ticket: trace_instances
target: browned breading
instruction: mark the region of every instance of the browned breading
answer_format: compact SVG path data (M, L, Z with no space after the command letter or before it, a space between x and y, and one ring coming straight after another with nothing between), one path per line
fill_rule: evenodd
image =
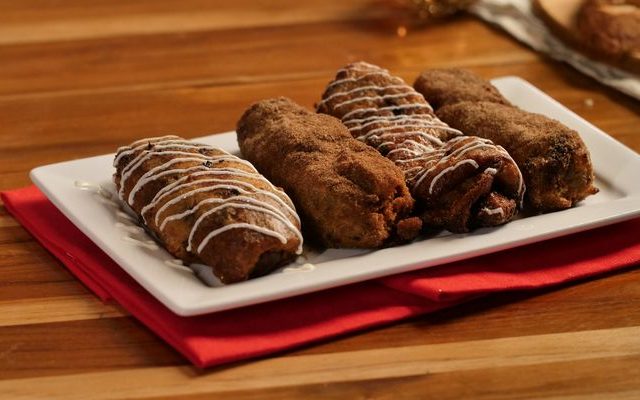
M284 188L294 201L302 217L304 231L326 247L376 248L398 239L411 239L420 231L420 221L416 218L408 218L412 210L413 201L405 184L402 173L395 165L364 144L352 138L345 126L333 117L316 114L285 98L276 98L262 101L252 105L239 120L237 127L238 140L243 156L255 164L260 171L276 184Z
M487 140L470 137L462 137L460 132L449 127L434 115L430 106L421 95L399 78L390 75L388 71L367 63L359 62L343 67L328 86L318 107L318 111L340 118L354 136L374 148L391 160L404 172L405 179L415 198L425 224L433 228L445 228L454 232L464 232L480 226L495 226L509 221L515 214L524 189L519 171L515 163L505 151Z
M495 87L477 75L466 70L454 68L447 69L431 69L424 72L418 77L414 83L414 88L424 96L424 97L436 110L445 105L457 103L463 101L486 101L508 105L511 105L509 101L503 97Z
M537 211L544 212L571 207L586 197L598 191L593 185L594 178L588 151L577 133L558 122L541 115L526 112L517 108L489 102L462 102L441 108L437 112L442 119L465 132L472 132L479 136L487 138L503 145L510 153L521 169L527 186L526 200Z
M145 227L159 240L170 253L188 263L195 262L211 266L215 275L224 283L236 282L266 273L292 260L301 244L300 225L291 201L284 193L274 187L247 162L218 149L190 142L175 136L140 140L118 150L114 164L116 171L114 178L120 197L140 218Z
M423 72L417 80L415 86L429 101L432 95L443 106L437 109L436 113L443 121L469 135L474 135L489 139L502 146L511 154L523 173L527 187L526 198L528 204L537 212L545 212L572 207L579 201L598 191L593 185L594 175L588 151L579 134L557 121L541 115L527 112L510 105L491 84L468 71L454 69L446 71L438 70L428 70ZM451 87L451 92L446 91L446 87Z

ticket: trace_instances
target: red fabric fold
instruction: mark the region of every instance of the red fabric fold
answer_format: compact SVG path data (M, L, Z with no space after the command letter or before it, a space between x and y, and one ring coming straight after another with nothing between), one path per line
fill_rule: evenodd
M613 225L474 258L423 270L383 278L382 282L389 287L426 297L435 301L450 301L469 296L476 296L496 291L536 289L590 277L610 270L614 270L638 264L640 252L640 219L634 219Z
M199 367L206 367L268 354L304 344L438 310L490 292L540 288L636 265L640 262L640 219L468 260L423 270L224 312L193 317L181 317L174 314L151 296L57 210L35 186L0 193L6 209L80 280L102 300L114 300Z

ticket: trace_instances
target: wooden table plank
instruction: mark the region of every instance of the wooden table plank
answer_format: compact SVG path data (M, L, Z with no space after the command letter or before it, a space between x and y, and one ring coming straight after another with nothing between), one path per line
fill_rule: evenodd
M640 326L640 314L634 311L640 308L640 288L636 283L640 277L640 270L612 275L607 279L569 285L559 289L529 294L518 293L496 295L386 328L373 330L366 334L353 334L341 339L311 346L288 353L292 356L342 353L346 351L372 350L379 348L407 347L428 344L439 344L538 335L549 333L564 333ZM150 343L162 343L153 334L144 329L136 329L137 323L128 324L118 318L118 330L136 330L136 334L131 336L127 346L120 346L121 338L102 331L109 325L102 314L114 310L108 306L102 309L94 305L78 302L76 307L58 309L55 295L51 294L53 301L42 308L41 312L53 315L82 314L85 319L71 323L44 321L27 325L0 327L0 348L16 348L12 355L13 363L0 359L0 368L5 379L46 376L122 368L122 360L132 360L127 364L132 367L143 367L153 365L153 360L141 359L138 354L140 347L148 347ZM75 332L91 332L91 343L80 349L84 357L77 358L67 355L74 345L68 342ZM24 297L30 302L37 298L35 291ZM79 298L95 304L96 300L80 294ZM43 337L43 333L51 331L60 333ZM42 338L37 341L25 342L25 338ZM104 357L103 348L109 349L109 357ZM95 313L85 313L90 307ZM608 287L615 287L616 291L610 291ZM0 301L0 314L4 312Z
M82 40L15 46L0 46L0 58L13 61L0 64L0 95L24 96L44 92L61 91L81 92L98 89L108 91L121 90L122 86L137 89L171 88L188 86L223 85L279 80L284 81L311 76L326 77L342 64L352 60L365 59L391 67L416 65L420 67L450 65L454 59L457 65L468 66L510 63L535 59L534 55L513 41L483 41L470 45L466 39L470 35L500 37L498 33L468 17L460 20L458 25L443 26L440 31L418 30L401 39L395 34L395 30L363 26L352 21L286 25L273 28L231 29L193 33L182 33L155 35L133 35L117 38ZM314 52L318 57L293 57L293 55ZM375 37L375 49L371 48L371 36ZM259 66L253 60L260 60Z
M174 131L189 137L230 130L247 104L258 99L286 94L311 108L338 67L359 59L378 63L411 82L423 67L465 66L486 77L513 75L523 77L637 152L640 148L640 103L533 52L497 30L467 16L424 29L409 28L407 36L399 37L384 5L373 5L367 0L344 1L330 0L259 2L240 0L232 2L135 0L127 2L64 0L0 1L0 190L29 184L28 171L37 165L106 153L135 138ZM640 313L640 269L624 271L598 279L531 293L504 293L384 328L370 330L253 361L202 371L190 366L184 358L118 307L101 304L0 207L0 395L11 398L100 398L210 398L218 394L236 398L497 398L640 398Z
M320 0L301 1L285 0L256 2L251 0L219 1L192 0L176 2L141 0L124 2L94 1L89 7L85 2L77 0L54 1L38 0L16 1L6 0L0 2L0 44L19 44L144 34L160 34L170 32L188 32L217 29L311 23L319 21L326 21L362 19L381 13L377 7L364 7L371 2L364 0L345 2L333 2L332 7L327 7L327 2Z
M167 397L191 394L217 394L242 390L260 390L281 387L442 374L446 373L524 367L552 368L555 363L591 361L634 359L636 370L640 372L640 327L621 328L474 341L344 352L327 355L323 354L275 358L202 374L195 374L191 368L146 368L12 380L0 380L0 392L17 397L46 393L49 399L116 399L125 397L133 399L163 396Z
M137 138L167 133L179 133L187 138L234 129L236 120L250 103L259 99L280 95L289 96L310 107L318 100L325 84L334 72L327 72L323 77L290 81L160 90L138 90L109 93L80 94L4 99L0 99L0 117L5 127L0 133L3 144L0 150L0 190L29 184L25 172L39 165L112 152L119 145ZM584 80L577 81L585 87L562 88L563 76L554 65L534 65L524 64L471 68L488 77L514 74L529 80L548 92L558 100L630 147L640 146L640 139L635 129L640 117L634 110L608 100L608 93L603 93L600 88ZM398 74L411 82L423 67L418 66L405 69L396 69ZM624 105L632 100L619 96L615 99ZM595 104L591 108L584 104L589 98ZM32 157L23 157L27 151ZM40 138L35 143L33 137Z
M24 297L16 300L0 301L0 327L36 324L45 324L55 322L84 320L126 316L128 313L111 304L104 304L92 295L77 296L48 296L44 298L28 298Z
M131 368L150 368L165 366L187 365L183 357L133 318L109 315L110 305L103 308L104 318L17 325L0 327L0 381L49 376L51 377L102 371L121 370ZM46 392L33 388L40 393L40 398L45 397ZM0 392L3 398L12 398L5 392Z
M390 378L279 387L257 390L241 390L224 393L225 397L238 400L247 399L281 399L285 398L324 399L346 399L369 398L394 400L399 399L422 399L455 400L471 398L482 400L500 399L589 400L611 399L630 400L637 400L640 394L635 380L629 377L629 373L636 373L639 357L622 357L624 358L585 360L525 366L514 366L418 375ZM186 395L150 397L146 399L161 400L175 399L186 400L203 400L211 398L211 393ZM576 376L588 380L588 384L580 385L577 381Z

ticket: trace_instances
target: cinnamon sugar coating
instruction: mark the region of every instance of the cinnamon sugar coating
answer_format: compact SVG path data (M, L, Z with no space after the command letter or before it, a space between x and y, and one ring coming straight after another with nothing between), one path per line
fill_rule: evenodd
M437 115L444 121L467 134L489 139L505 148L512 156L522 171L527 188L525 199L530 207L537 212L546 212L571 207L588 196L598 192L594 185L594 175L589 153L578 133L557 121L542 115L527 112L509 104L490 83L468 71L452 69L450 70L428 70L423 72L416 81L415 86L429 101L433 97L441 107L436 110ZM446 90L447 86L453 88L450 92Z
M302 243L299 219L289 198L260 175L251 164L214 147L188 141L175 135L140 140L119 149L116 155L114 180L121 200L138 215L142 224L171 254L187 263L200 263L210 266L217 277L224 283L231 283L262 275L293 260Z
M488 140L464 136L438 119L424 97L399 78L391 75L385 69L363 62L348 65L339 70L334 80L329 83L317 108L318 112L329 114L341 119L348 128L352 136L374 148L393 162L402 170L426 225L433 228L444 228L454 232L464 232L480 226L495 226L509 221L515 214L524 189L520 173L515 163L505 151Z
M420 232L421 223L418 218L410 217L414 203L404 181L401 171L392 163L367 146L352 138L345 126L333 117L314 113L283 97L261 101L252 105L243 115L237 125L238 140L243 156L252 162L266 176L291 196L302 217L305 237L328 247L377 248L398 240L410 240Z
M511 105L509 101L503 97L495 87L485 80L478 76L466 70L455 68L449 68L447 69L430 69L419 76L414 83L414 87L436 110L446 105L457 103L463 101L487 101L507 105Z

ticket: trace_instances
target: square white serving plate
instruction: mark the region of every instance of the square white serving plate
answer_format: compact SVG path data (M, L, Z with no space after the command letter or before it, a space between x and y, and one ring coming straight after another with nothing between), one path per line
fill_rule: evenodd
M527 82L517 77L504 77L492 81L506 98L523 109L544 114L559 120L580 133L590 151L600 192L572 209L515 220L502 227L481 229L469 234L446 234L396 247L373 251L331 249L319 254L310 254L304 264L279 270L267 276L232 285L208 287L189 269L170 266L172 257L161 248L146 248L131 241L123 231L123 217L93 192L79 190L75 182L89 182L114 191L111 178L113 154L65 162L36 168L31 173L32 180L65 215L128 273L162 303L178 315L187 316L204 314L269 301L374 278L451 262L614 223L640 215L640 156L581 118ZM196 139L201 142L218 146L237 154L238 150L234 131Z

